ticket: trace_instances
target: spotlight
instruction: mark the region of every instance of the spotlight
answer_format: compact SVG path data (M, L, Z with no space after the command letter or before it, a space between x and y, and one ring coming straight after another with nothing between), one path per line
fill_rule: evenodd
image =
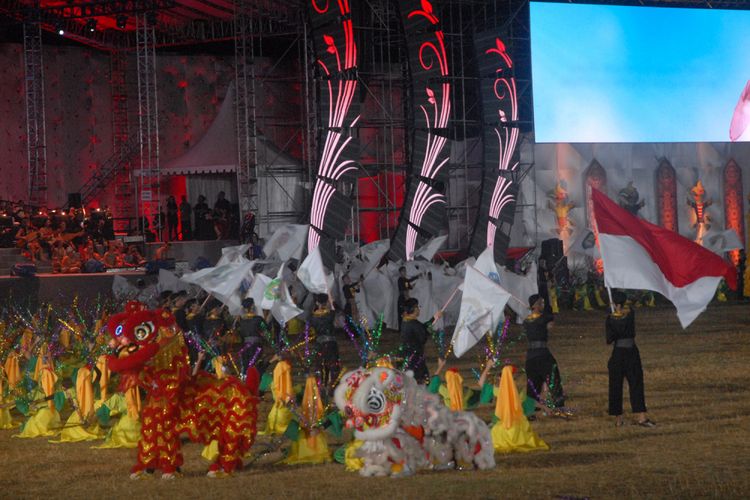
M61 21L57 21L55 24L55 31L61 36L63 36L65 33L64 29L63 24Z
M126 15L120 15L116 16L116 24L119 29L126 29L128 18Z
M93 18L87 20L86 24L85 29L90 32L96 32L97 20Z

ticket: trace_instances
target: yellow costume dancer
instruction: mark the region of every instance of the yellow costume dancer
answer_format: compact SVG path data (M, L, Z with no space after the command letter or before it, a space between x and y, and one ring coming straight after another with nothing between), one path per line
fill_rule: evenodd
M47 404L41 408L24 423L22 432L14 437L25 438L31 438L43 436L52 436L58 433L61 426L61 419L52 399L55 391L55 385L58 378L49 365L40 356L37 360L37 368L40 364L44 366L39 371L39 381L43 391L44 395L47 399Z
M121 415L116 424L108 431L104 443L93 448L136 448L139 440L141 431L140 414L141 405L140 394L137 387L132 387L125 392L124 396L120 393L115 394L102 404L108 407L112 415Z
M90 426L89 422L95 421L94 408L94 395L91 370L85 366L78 369L76 377L76 394L77 406L66 422L61 433L59 440L50 442L54 443L86 441L99 439L103 437L104 433L96 421Z
M553 314L558 314L559 312L558 299L557 294L557 290L555 286L551 286L548 291L549 299L549 303Z
M274 403L269 413L265 428L261 434L270 435L283 435L287 428L293 417L292 413L286 405L288 401L292 400L294 396L291 372L291 365L286 361L279 361L274 369L273 376L272 391L274 399Z
M325 433L320 429L316 428L316 424L323 416L324 407L320 395L316 377L308 376L306 380L302 403L302 424L297 439L293 441L290 447L288 457L282 462L289 465L325 463L331 461L331 454L329 450Z
M11 352L6 359L3 370L0 374L0 429L9 429L17 427L19 424L13 421L9 411L13 405L13 399L10 393L21 380L21 373L17 353ZM4 397L6 386L9 393L7 397Z
M494 448L496 452L504 453L517 452L525 452L537 450L549 450L549 446L544 441L540 439L532 429L522 410L520 399L513 378L512 366L505 366L502 371L497 402L495 410L495 414L498 420L492 428L491 433Z
M441 386L441 395L443 395L444 402L452 411L460 411L464 410L464 398L463 379L456 369L450 369L445 373L446 385L446 390L444 395Z

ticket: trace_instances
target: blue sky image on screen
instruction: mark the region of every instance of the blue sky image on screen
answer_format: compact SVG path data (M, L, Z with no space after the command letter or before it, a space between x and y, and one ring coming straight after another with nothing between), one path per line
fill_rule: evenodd
M730 124L744 88L750 79L750 11L612 6L531 2L531 39L535 136L537 142L728 142ZM750 126L738 140L750 140ZM750 102L746 102L746 112L750 115Z

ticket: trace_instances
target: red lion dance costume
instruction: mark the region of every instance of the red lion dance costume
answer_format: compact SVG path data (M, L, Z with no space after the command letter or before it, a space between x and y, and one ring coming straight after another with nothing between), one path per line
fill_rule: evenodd
M181 434L187 434L192 441L207 444L217 440L219 451L218 458L210 467L208 475L212 477L228 474L242 465L242 458L252 445L256 436L258 374L253 369L248 374L248 385L243 384L238 378L230 377L221 380L203 371L192 377L184 338L171 313L163 310L150 311L144 310L131 313L112 334L118 339L121 335L127 338L119 343L126 346L115 356L108 356L110 370L121 373L121 390L126 390L136 384L146 390L147 398L141 414L142 426L136 465L131 470L133 479L144 477L144 473L161 469L163 479L173 479L183 462L180 439Z

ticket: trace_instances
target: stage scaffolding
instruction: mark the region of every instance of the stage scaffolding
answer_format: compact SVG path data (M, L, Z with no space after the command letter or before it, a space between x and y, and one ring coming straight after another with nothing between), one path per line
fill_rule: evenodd
M206 18L154 24L154 12L136 12L136 31L85 33L72 21L41 10L42 22L35 24L47 30L56 22L62 20L75 40L111 53L114 156L122 160L112 167L117 173L115 185L116 211L126 216L148 217L150 224L159 212L160 192L159 124L155 65L157 50L168 47L212 45L235 59L235 71L238 156L238 195L241 208L255 211L258 231L264 237L281 224L308 221L307 212L317 168L317 144L319 128L317 90L322 81L317 73L304 2L277 3L270 0L232 0L233 11L223 18ZM342 181L341 190L354 200L348 238L359 239L363 215L376 213L377 238L390 238L395 231L411 163L411 139L414 133L411 105L412 90L402 15L394 0L362 0L353 11L360 61L358 75L362 96L362 116L357 126L362 155L356 178ZM473 33L496 28L514 57L515 76L519 89L521 163L516 176L532 179L534 159L530 76L529 9L527 0L434 0L433 7L440 13L451 69L453 119L450 124L451 154L448 166L449 180L446 190L450 250L465 250L469 245L480 197L482 173L482 114ZM125 152L129 136L141 161L138 175L130 175ZM517 217L536 218L536 200L519 200L516 206ZM137 130L127 116L135 107L127 103L134 93L126 85L137 78ZM257 99L272 94L282 88L298 92L293 103L281 94L271 106ZM362 203L361 189L370 184L377 193L377 202ZM260 155L265 142L276 145L276 153ZM281 155L296 158L298 165L279 164ZM160 19L177 14L167 9L156 12ZM135 54L135 64L127 65Z
M136 32L137 42L136 53L138 100L139 171L135 187L136 199L136 214L139 230L145 235L149 228L147 223L160 229L165 222L161 220L161 174L159 152L159 123L156 72L155 37L155 27L153 21L147 13L137 15ZM159 240L162 232L157 229L156 236Z
M47 204L46 132L45 118L44 77L41 22L37 11L30 11L24 20L23 27L23 35L25 78L25 101L27 124L26 138L28 169L28 185L29 201L32 206L43 207Z

